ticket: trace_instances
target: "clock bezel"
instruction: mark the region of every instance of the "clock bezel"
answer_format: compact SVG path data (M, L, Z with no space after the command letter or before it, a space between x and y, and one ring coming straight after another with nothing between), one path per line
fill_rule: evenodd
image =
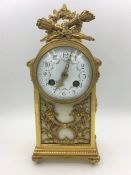
M91 92L96 82L98 77L97 76L97 70L94 58L89 49L79 42L74 40L71 40L63 39L61 40L55 40L47 44L41 48L36 57L34 60L33 64L32 73L32 79L34 84L38 90L41 95L43 96L46 101L53 103L60 103L64 104L71 103L78 103L83 100L86 99ZM38 81L37 76L37 67L39 63L39 62L46 53L50 50L54 48L59 47L59 46L63 46L72 47L81 51L86 57L89 61L92 69L92 79L90 85L84 93L79 97L71 99L60 99L53 97L49 96L41 87Z

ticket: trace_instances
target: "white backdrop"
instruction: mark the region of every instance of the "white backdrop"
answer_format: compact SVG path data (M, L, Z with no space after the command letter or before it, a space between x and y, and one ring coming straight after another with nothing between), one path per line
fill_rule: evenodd
M131 117L131 60L131 0L98 0L71 0L18 0L1 0L0 3L0 84L0 135L1 139L0 148L0 174L4 175L11 174L40 174L44 173L49 174L70 174L74 171L75 174L86 174L90 173L95 174L105 174L105 171L116 175L126 173L126 175L130 174L131 170L130 166L131 158L131 153L130 149L131 145L131 131L130 127ZM38 18L45 17L52 13L52 9L60 9L65 2L70 9L80 12L84 10L89 10L96 16L95 20L87 24L84 24L83 33L88 34L94 37L97 40L93 42L84 42L94 55L101 59L103 63L100 69L101 75L97 85L98 107L96 129L98 143L102 161L98 165L94 167L84 163L70 161L56 162L58 163L50 162L39 165L33 164L30 159L35 143L34 105L33 102L33 88L26 62L35 56L40 48L43 44L39 41L44 34L44 32L38 29L35 25Z

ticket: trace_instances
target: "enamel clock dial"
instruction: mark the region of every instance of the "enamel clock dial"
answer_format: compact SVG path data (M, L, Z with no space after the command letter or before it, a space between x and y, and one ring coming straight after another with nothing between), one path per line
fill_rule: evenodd
M40 61L38 65L37 74L38 81L43 91L51 97L61 99L74 99L81 96L89 87L92 77L92 70L89 61L83 53L76 49L69 47L58 47L56 48L51 50L44 55Z
M37 85L41 91L41 93L49 99L49 101L68 103L77 101L83 97L85 97L89 91L89 90L92 85L94 72L93 71L93 65L92 67L93 62L90 61L93 59L90 59L91 55L86 53L90 51L88 51L87 48L85 54L83 49L79 48L80 43L78 43L78 46L73 47L73 43L69 42L69 44L67 41L67 43L53 47L49 49L40 56L36 64L36 73L35 71Z

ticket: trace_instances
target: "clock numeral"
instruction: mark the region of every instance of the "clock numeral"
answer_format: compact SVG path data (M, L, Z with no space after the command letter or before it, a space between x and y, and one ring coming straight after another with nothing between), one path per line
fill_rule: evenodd
M76 62L77 59L77 56L75 54L74 58Z
M50 63L48 62L44 62L44 66L46 67L50 67Z
M53 61L57 61L58 60L58 56L57 55L53 55Z
M66 92L62 92L62 95L65 96L66 96Z
M81 69L84 69L85 68L85 64L81 64Z
M59 61L59 55L55 54L54 54L52 59L53 63L56 63L56 65Z
M48 85L47 81L45 84L44 82L44 86L48 86Z
M83 79L86 79L87 75L86 77L86 74L82 74Z
M85 66L87 66L83 63L79 63L78 65L78 69L81 71L84 71L85 70Z
M46 76L47 76L47 72L44 72L43 75Z
M63 52L63 58L66 59L69 57L69 53L67 52Z
M74 90L72 90L72 93L75 94L77 92Z
M80 83L79 87L82 88L82 83Z
M74 62L78 61L77 60L77 56L75 54L74 58Z
M81 73L80 77L82 81L87 78L87 75L85 73Z
M57 89L55 88L52 89L53 93L55 93Z
M57 55L53 55L53 59L56 60L57 59Z
M43 75L46 76L47 76L47 72L44 72Z

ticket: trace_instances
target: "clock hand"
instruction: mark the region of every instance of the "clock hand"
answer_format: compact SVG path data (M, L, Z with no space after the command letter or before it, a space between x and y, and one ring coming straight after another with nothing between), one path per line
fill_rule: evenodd
M68 71L71 59L71 53L70 56L67 61L63 72L62 71L61 77L57 82L56 89L57 89L61 86L63 86L64 80L67 79L68 75Z
M63 72L62 74L67 74L71 60L71 53L70 56L67 61Z

